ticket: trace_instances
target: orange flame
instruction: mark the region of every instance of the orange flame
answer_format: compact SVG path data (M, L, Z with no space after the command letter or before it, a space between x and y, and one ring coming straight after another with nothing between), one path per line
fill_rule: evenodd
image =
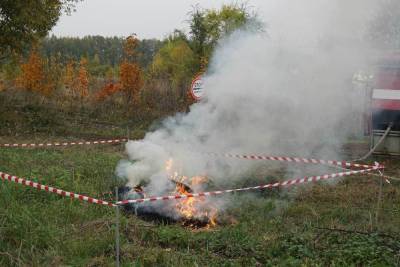
M187 220L202 220L206 219L208 221L207 228L213 227L217 225L216 221L217 217L217 209L211 205L206 204L204 198L195 198L191 197L184 199L180 200L175 206L176 210L181 217ZM173 160L169 159L166 163L166 170L168 174L170 179L176 183L176 193L184 195L187 195L204 185L208 180L206 176L196 176L189 178L185 176L181 175L173 169Z

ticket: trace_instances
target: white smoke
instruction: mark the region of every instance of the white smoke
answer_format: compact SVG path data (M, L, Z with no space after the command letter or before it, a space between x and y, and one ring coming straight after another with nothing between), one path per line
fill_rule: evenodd
M297 1L269 0L259 10L267 24L267 34L257 34L238 31L221 42L214 55L204 79L204 87L207 93L206 99L191 106L189 113L176 115L165 120L160 128L145 135L144 140L128 142L126 148L130 161L121 162L117 169L119 175L128 179L130 185L135 185L144 179L151 183L147 190L154 195L166 191L165 162L172 157L178 169L186 176L207 175L218 185L229 184L242 178L256 167L255 163L229 159L211 157L203 152L300 156L340 160L342 144L360 129L354 127L354 121L362 101L352 90L352 77L354 73L368 65L370 50L364 39L367 23L375 9L376 1L356 0L347 1L317 0Z

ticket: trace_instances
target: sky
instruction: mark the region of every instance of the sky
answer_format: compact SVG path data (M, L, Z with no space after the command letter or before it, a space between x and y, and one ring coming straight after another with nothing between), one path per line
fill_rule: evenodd
M206 8L218 8L225 4L235 2L231 0L86 0L77 4L76 11L70 15L63 15L51 33L57 36L77 36L82 37L88 35L119 36L125 36L136 33L140 39L155 38L162 38L166 36L175 29L187 29L187 24L188 14L193 6L197 4L201 7ZM260 14L260 8L266 0L251 0L245 2Z

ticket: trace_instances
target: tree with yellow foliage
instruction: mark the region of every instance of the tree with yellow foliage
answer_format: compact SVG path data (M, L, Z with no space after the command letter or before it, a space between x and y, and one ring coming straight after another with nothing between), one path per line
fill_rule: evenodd
M183 109L192 99L188 94L188 89L194 75L198 70L199 63L196 55L191 48L183 33L176 31L169 37L167 42L160 49L154 57L150 70L150 75L152 82L163 81L167 83L163 87L166 89L160 94L165 94L161 102L164 108L176 108ZM150 85L154 87L149 95L149 97L161 87L157 85Z

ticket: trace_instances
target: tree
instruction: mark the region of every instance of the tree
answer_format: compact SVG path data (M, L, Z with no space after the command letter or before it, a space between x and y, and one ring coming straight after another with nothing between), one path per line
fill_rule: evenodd
M193 50L200 56L198 57L205 57L208 52L206 51L207 47L206 44L208 32L206 25L205 19L205 12L202 10L197 6L196 6L191 13L191 18L189 23L190 25L190 31Z
M64 86L68 95L70 96L74 96L75 94L75 72L74 63L71 59L71 61L69 61L65 67L63 79Z
M130 62L134 62L136 61L138 56L137 52L137 48L139 43L139 41L136 36L137 35L132 35L127 37L124 43L123 51L124 53L124 60Z
M120 79L119 83L114 83L114 76L111 68L107 73L107 81L103 88L96 94L96 100L100 101L104 101L108 97L120 91L122 91L125 95L127 104L136 103L136 105L139 101L140 90L143 86L142 69L136 64L139 55L137 51L137 48L139 44L139 40L137 38L135 34L126 38L124 42L123 49L123 60L119 68L120 69L119 74Z
M147 83L145 97L147 103L152 104L159 103L161 108L176 109L180 109L187 104L187 89L194 75L198 71L199 63L197 55L192 49L186 36L180 31L175 30L167 39L164 44L157 53L154 58L148 73L148 77L149 82Z
M135 35L134 35L127 38L124 44L124 59L120 66L120 87L124 94L126 95L127 103L138 103L139 99L140 91L143 86L143 81L141 68L135 63L137 56L136 48L138 43L138 40Z
M39 53L36 45L31 50L29 55L28 60L20 65L21 72L16 81L17 86L22 88L28 91L41 94L43 96L50 96L53 92L57 86L58 81L61 73L61 67L57 61L55 57L48 59L43 59Z
M141 70L137 64L131 63L125 61L120 64L120 82L121 88L127 98L127 103L139 103L139 98L140 90L143 86L143 82Z
M106 73L109 67L109 66L101 64L99 55L97 53L95 54L94 54L93 58L89 58L88 65L88 70L91 75L99 77L100 76L104 76Z
M229 5L223 5L220 10L212 9L202 9L197 6L195 6L190 14L189 27L190 25L190 43L193 50L198 56L200 61L207 63L209 58L215 47L220 39L229 35L238 29L242 28L248 31L261 32L265 30L262 23L255 12L252 12L248 6L244 4L231 4Z
M44 64L45 80L43 86L43 90L47 92L46 95L49 95L57 89L62 84L61 79L62 81L62 74L63 69L58 56L51 56L51 57L44 60Z
M1 70L3 78L6 84L10 85L15 83L15 82L19 76L21 71L20 68L20 64L21 60L20 56L14 53L14 54L7 59L1 66Z
M108 82L110 83L106 83L106 84L96 95L96 100L99 101L103 101L107 99L107 98L121 90L120 84L115 84L112 82Z
M63 10L68 13L72 11L74 4L80 0L76 0L2 0L0 3L0 59L3 59L7 57L13 52L21 52L25 46L40 38L45 37L50 30L56 23Z
M36 47L34 47L31 51L28 59L26 63L21 64L20 69L21 67L21 73L17 80L17 85L27 90L27 91L36 92L43 94L47 94L43 90L43 83L45 79L44 66L44 61L40 56Z
M185 98L188 84L192 78L196 71L196 67L199 65L195 54L190 47L187 41L179 37L170 37L166 43L159 51L154 58L151 70L152 78L161 78L168 79L173 90L177 90L180 98Z
M77 88L79 96L82 99L89 96L89 76L87 70L87 60L84 58L82 58L80 62L80 64L78 74Z
M42 49L42 53L48 57L52 55L59 54L61 55L61 61L65 64L72 60L79 61L82 55L84 55L90 59L89 68L90 73L96 74L97 72L103 74L104 69L101 67L108 66L115 67L119 65L124 56L123 46L126 38L116 37L90 36L86 36L82 38L74 37L60 37L52 36L42 40L41 45ZM136 49L138 57L136 61L143 68L148 67L151 63L154 56L162 45L163 44L161 40L151 39L143 39L138 42ZM96 68L92 70L93 66L90 66L94 63L99 65L100 69Z
M113 95L121 90L121 86L119 83L115 83L114 78L114 70L111 68L109 68L106 73L106 82L102 89L99 91L97 93L95 97L96 100L102 102L100 101L104 101L109 97Z

